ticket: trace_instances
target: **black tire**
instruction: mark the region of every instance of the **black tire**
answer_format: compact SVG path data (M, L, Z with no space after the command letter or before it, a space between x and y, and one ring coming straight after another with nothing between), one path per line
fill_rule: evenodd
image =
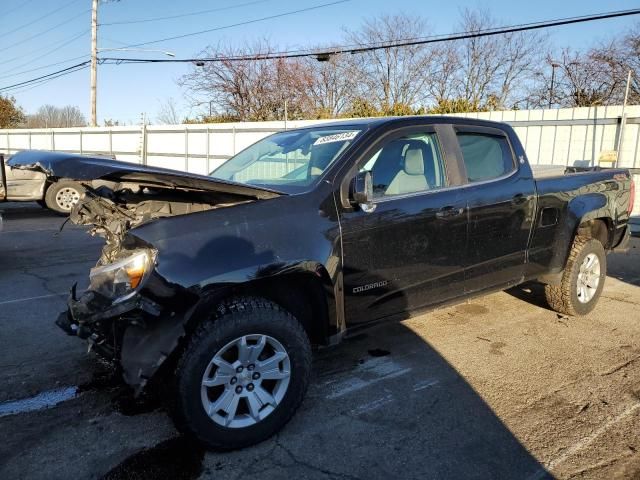
M44 201L47 207L53 211L61 214L68 215L70 212L72 207L75 202L67 201L68 196L66 195L67 198L60 198L58 197L68 191L76 200L81 197L85 190L78 182L67 180L60 180L50 185L46 192Z
M545 296L550 307L560 313L573 316L579 316L586 315L594 309L602 292L606 276L606 255L602 244L597 240L577 235L573 243L560 285L545 285ZM599 281L593 297L588 301L581 301L578 294L578 278L581 267L586 257L592 253L597 257L600 266Z
M308 386L311 369L312 352L309 340L303 327L292 315L275 304L260 298L241 298L219 307L215 318L201 324L193 334L177 364L174 379L175 384L170 411L177 429L194 436L210 448L224 450L243 448L263 441L279 431L291 418L302 402ZM253 425L239 428L229 428L216 423L205 410L201 394L203 376L214 355L231 342L246 335L267 335L278 341L285 349L290 361L290 372L289 383L283 398L271 413Z

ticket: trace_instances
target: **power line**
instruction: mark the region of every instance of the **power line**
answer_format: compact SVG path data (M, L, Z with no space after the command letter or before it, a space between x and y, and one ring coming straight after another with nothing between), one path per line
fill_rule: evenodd
M51 78L49 79L57 78L69 74L86 67L90 64L89 60L85 61L57 71L28 80L4 87L0 88L0 91L6 91L15 88L32 84L40 80Z
M14 95L29 91L33 89L37 88L43 84L48 83L64 75L56 76L38 81L33 83L28 86L24 87L18 87L9 91L10 95ZM83 67L68 73L75 73L73 72L86 69L88 67Z
M146 23L186 17L234 9L252 5L266 2L270 0L256 0L249 2L223 7L176 15L143 19L120 21L104 23L100 23L99 26L107 26L124 25L142 23Z
M41 53L39 56L32 58L27 62L15 66L10 69L2 69L0 73L9 73L25 66L29 65L38 60L55 52L71 43L90 31L87 29L75 34L71 37L63 39L59 42L54 43L55 47L44 53L42 53L42 48L38 48L37 50L33 50L25 54L1 62L2 66L13 62L17 60L24 59L35 53ZM5 78L13 75L2 75L0 78Z
M72 71L45 79L33 83L23 88L12 89L9 93L13 95L29 91L42 85L43 84L48 83L58 78L78 71L87 69L89 67L84 65L84 67L76 69Z
M157 59L105 58L99 59L100 64L146 63L189 63L278 59L341 54L347 53L354 54L383 49L450 41L510 33L593 21L640 14L640 9L611 12L552 20L459 33L416 39L402 40L363 47L351 48L336 47L330 50L317 50L297 51L301 53L283 52L261 55L242 55L230 57L197 58L185 59ZM60 74L73 73L73 69L89 65L91 61L86 61L67 68L36 78L5 87L0 88L0 91L31 84L34 82Z
M3 49L8 49L22 44L33 39L43 35L57 28L67 24L79 17L91 11L89 10L85 10L74 16L43 31L37 33L29 37L23 39L10 45L4 46Z
M28 5L30 3L34 1L32 0L26 0L24 1L23 1L13 8L8 10L9 11L4 12L3 17L4 18L5 18L10 14L17 10L18 10L23 7Z
M219 56L210 58L166 59L118 58L110 57L101 59L102 63L116 64L127 63L186 63L261 60L296 58L314 56L320 57L346 53L355 54L384 49L460 40L474 38L533 30L620 17L640 14L640 9L627 10L573 17L508 26L427 37L423 37L355 46L339 46L329 49L314 49L285 51L266 54L254 54L223 57Z
M2 38L13 33L22 29L30 26L57 13L62 10L71 5L78 2L80 0L73 0L69 2L59 7L58 7L44 15L40 17L25 24L21 25L17 27L12 30L4 31L1 35L0 33L0 38ZM24 2L23 4L29 2Z
M339 0L323 4L273 15L223 26L195 32L154 40L133 44L127 45L127 47L137 47L154 44L161 43L166 41L180 39L226 29L260 22L283 17L314 10L348 2L352 0Z
M83 58L87 58L87 55L83 55L67 59L57 62L51 64L45 65L27 70L25 70L10 75L0 76L0 79L22 75L22 74L40 70L47 68L64 64L76 60Z

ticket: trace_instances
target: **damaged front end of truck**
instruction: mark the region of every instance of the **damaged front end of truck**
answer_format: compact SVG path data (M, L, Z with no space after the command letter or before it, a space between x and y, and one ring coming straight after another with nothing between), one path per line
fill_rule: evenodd
M10 161L11 167L43 171L49 176L72 179L81 183L87 191L72 211L69 219L73 224L89 226L89 233L106 239L101 255L95 267L89 272L89 287L80 293L74 284L68 299L68 309L58 316L56 324L68 334L87 340L90 348L105 358L120 365L125 381L139 394L176 347L185 333L185 325L198 305L200 292L168 280L158 273L157 266L162 260L162 252L136 235L135 228L160 219L227 207L279 196L277 192L164 169L145 167L107 159L83 157L61 153L28 151L14 155Z

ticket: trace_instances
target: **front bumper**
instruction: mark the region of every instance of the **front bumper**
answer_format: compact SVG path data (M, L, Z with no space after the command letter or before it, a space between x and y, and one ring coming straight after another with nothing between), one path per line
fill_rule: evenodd
M154 316L159 316L162 310L158 304L139 295L133 297L123 302L115 303L109 299L91 290L84 292L80 298L76 299L76 288L74 284L67 301L68 309L60 314L55 323L67 333L85 339L90 338L100 331L104 321L117 321L130 312L138 311Z
M139 394L164 361L175 348L180 338L184 334L183 319L173 312L165 313L160 305L138 294L125 302L115 303L93 291L86 291L77 299L74 286L69 297L67 310L59 314L55 322L66 334L88 340L89 348L109 360L119 363L122 368L124 380Z

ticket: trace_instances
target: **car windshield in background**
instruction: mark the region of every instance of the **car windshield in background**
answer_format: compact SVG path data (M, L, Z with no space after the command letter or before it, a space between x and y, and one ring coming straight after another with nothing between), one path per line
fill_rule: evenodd
M211 177L252 185L267 187L287 193L298 193L315 184L323 173L349 146L361 131L356 129L329 127L307 129L276 133L254 144L233 157L211 173Z

